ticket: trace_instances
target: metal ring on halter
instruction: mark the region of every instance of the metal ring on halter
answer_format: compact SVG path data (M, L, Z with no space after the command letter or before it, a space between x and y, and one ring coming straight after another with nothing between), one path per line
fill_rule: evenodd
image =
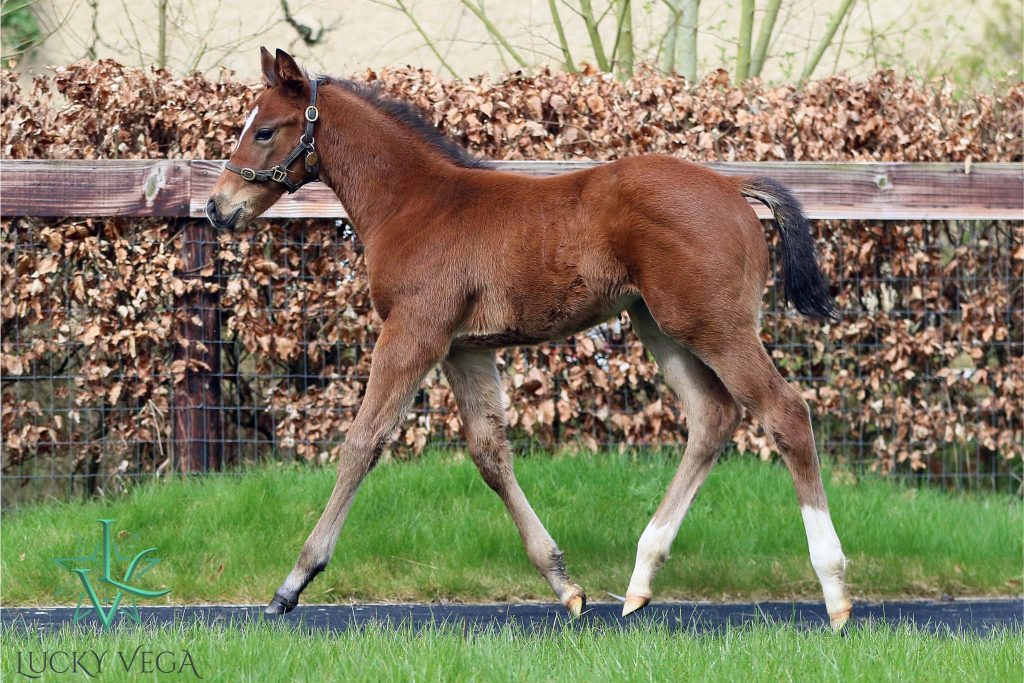
M311 123L317 121L319 116L318 108L314 105L311 105L306 108L305 113L305 119Z
M249 168L242 168L239 173L243 179L250 182L254 181L256 177L256 173L253 169Z
M306 135L304 132L300 137L300 144L305 145L309 148L314 148L315 137L311 135L308 141L306 139Z

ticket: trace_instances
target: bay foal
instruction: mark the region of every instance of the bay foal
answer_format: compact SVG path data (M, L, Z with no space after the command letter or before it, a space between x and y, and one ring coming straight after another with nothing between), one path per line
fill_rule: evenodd
M791 473L804 520L812 565L820 579L833 628L842 628L852 609L844 585L845 560L828 509L806 403L779 375L758 337L760 310L770 259L761 224L744 196L767 203L781 231L785 293L802 314L832 318L836 311L817 263L807 218L786 188L766 178L733 179L666 155L629 158L584 171L544 179L493 170L441 135L408 105L386 100L364 86L343 80L310 80L287 53L261 51L265 85L206 209L213 225L231 230L260 215L283 194L318 176L340 197L364 246L373 303L384 322L374 350L366 394L345 440L334 489L296 564L266 609L270 614L292 610L302 590L328 562L358 486L373 467L425 375L440 363L457 401L470 452L485 481L502 498L523 539L528 556L570 612L578 616L585 607L585 592L568 577L560 550L527 501L514 476L494 349L564 338L627 310L634 328L684 405L690 435L678 470L640 541L623 613L632 613L650 602L654 576L665 560L689 505L747 408L768 430Z

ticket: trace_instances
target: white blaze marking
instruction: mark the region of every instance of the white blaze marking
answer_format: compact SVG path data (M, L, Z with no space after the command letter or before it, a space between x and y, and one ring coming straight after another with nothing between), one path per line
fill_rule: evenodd
M821 583L827 607L830 613L847 602L845 587L843 583L846 565L846 561L842 551L840 541L835 531L828 511L806 506L800 508L804 522L811 561Z
M236 151L238 146L253 122L258 112L258 105L248 116L245 121L244 126L232 151L232 152Z

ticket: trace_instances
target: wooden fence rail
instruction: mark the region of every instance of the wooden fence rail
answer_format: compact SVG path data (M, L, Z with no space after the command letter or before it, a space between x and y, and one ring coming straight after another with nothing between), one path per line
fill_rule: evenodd
M768 175L790 186L803 203L811 219L911 220L984 219L1024 220L1024 166L1019 164L899 163L736 163L707 164L729 175ZM216 234L202 218L210 190L223 168L223 161L197 160L113 160L95 161L5 160L0 163L0 212L1 216L78 217L132 216L180 219L185 233L182 261L190 272L198 272L213 259ZM179 359L200 361L186 375L172 392L173 438L177 467L186 472L220 468L222 463L223 421L220 409L220 307L216 294L204 292L183 296L180 305L187 314L179 333L194 342L176 352ZM293 195L285 195L266 215L270 217L343 218L346 213L330 189L314 183ZM546 162L498 162L499 169L543 176L580 170L601 163L592 161ZM759 217L770 217L765 206L753 203Z
M909 220L984 219L1024 220L1024 165L1008 163L900 163L735 162L706 164L729 175L769 175L790 186L802 201L809 216L818 219ZM0 163L0 216L106 216L201 217L209 192L222 168L223 161L199 160L110 160L96 161L6 160ZM314 184L293 195L285 196L266 215L270 217L345 218L344 210L328 188ZM542 176L579 170L602 162L588 161L496 162L499 169ZM759 216L768 217L766 208L755 202Z

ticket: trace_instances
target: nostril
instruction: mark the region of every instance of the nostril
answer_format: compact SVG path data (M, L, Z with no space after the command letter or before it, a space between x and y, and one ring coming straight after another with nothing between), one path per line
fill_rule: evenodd
M206 208L206 212L207 216L212 222L216 223L220 223L220 218L215 201L211 198L207 203Z

